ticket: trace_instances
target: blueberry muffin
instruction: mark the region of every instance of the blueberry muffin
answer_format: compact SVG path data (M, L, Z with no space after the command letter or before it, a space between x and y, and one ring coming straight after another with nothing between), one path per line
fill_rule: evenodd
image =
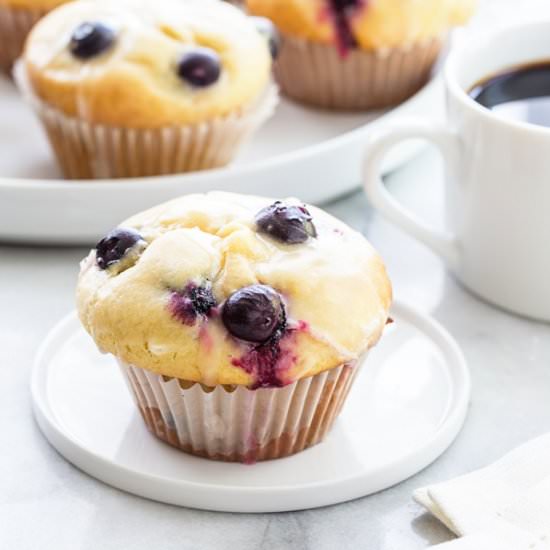
M268 42L252 20L230 4L213 0L164 0L157 2L142 0L80 0L65 5L43 18L30 34L16 77L44 123L54 150L68 178L92 178L148 176L219 167L228 163L245 140L272 112L277 97L271 79L272 60Z
M25 40L29 32L35 23L48 12L69 0L0 0L0 69L8 73L11 69L13 64L20 55L22 51Z
M467 21L473 11L475 0L246 0L249 13L270 18L280 30L284 39L280 57L276 67L277 78L283 92L296 100L326 108L343 109L372 109L397 104L416 92L428 79L449 29Z
M392 293L382 260L363 236L324 212L294 200L279 201L224 193L186 196L132 217L106 236L82 263L77 293L80 321L102 351L116 356L148 429L161 439L186 452L219 460L250 462L289 455L320 442L331 427L370 348L376 344L386 324Z

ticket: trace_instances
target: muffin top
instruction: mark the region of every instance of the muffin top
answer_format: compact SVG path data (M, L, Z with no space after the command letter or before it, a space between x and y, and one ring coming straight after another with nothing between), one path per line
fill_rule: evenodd
M379 339L387 320L392 290L381 258L363 236L326 213L292 199L279 202L263 198L216 192L203 195L188 195L132 217L104 238L82 263L77 292L78 311L82 323L102 351L112 353L121 360L156 373L213 386L219 384L244 385L251 387L278 387L357 359Z
M72 0L0 0L0 6L8 6L14 8L28 9L37 10L49 10L68 2Z
M23 57L26 77L31 88L38 98L69 116L76 116L94 123L131 128L155 128L198 123L239 112L254 104L262 95L270 81L271 57L267 40L257 29L253 21L232 5L215 0L79 0L65 5L51 12L35 26L28 39Z
M344 53L351 48L376 49L406 46L416 42L437 37L447 31L449 27L466 22L474 9L476 0L247 0L248 11L253 14L268 17L276 24L283 33L322 43L334 43Z

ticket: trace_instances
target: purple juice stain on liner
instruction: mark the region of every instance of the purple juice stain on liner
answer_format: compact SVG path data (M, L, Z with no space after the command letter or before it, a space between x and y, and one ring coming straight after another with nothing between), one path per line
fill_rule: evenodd
M168 307L172 315L181 322L188 326L193 326L199 317L208 317L217 306L216 301L212 293L211 285L207 284L200 286L194 283L190 283L181 291L172 291Z
M259 443L255 435L251 433L248 437L246 446L247 450L244 456L243 464L248 465L253 465L257 463L257 459L256 458L258 454L260 447Z

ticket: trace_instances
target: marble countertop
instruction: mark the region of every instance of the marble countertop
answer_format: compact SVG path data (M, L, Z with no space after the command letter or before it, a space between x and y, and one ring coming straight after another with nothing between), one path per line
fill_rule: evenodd
M359 192L328 205L329 210L366 234L386 258L394 284L396 297L430 313L450 330L463 349L473 376L473 393L470 411L464 429L449 450L431 466L408 481L376 495L340 505L309 511L263 515L220 514L179 508L141 499L111 488L83 474L60 457L44 439L33 420L30 407L29 376L34 352L52 325L73 307L73 290L79 261L85 250L0 246L0 432L3 436L0 454L0 548L19 550L118 550L122 549L207 550L234 548L241 550L316 549L417 550L451 538L451 534L410 499L414 488L446 479L487 464L522 442L550 429L548 398L550 387L550 326L512 316L476 300L446 274L440 261L422 247L387 224L370 210L363 195ZM437 224L441 198L439 160L434 153L427 151L388 179L393 193L427 219Z

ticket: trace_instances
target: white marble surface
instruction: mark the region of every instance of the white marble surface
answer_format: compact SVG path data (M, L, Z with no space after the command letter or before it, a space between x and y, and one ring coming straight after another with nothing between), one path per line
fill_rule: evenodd
M489 463L519 443L550 429L548 398L550 391L550 326L514 317L476 300L446 275L440 262L424 249L371 213L362 195L357 193L329 206L329 210L366 233L386 258L398 297L432 314L452 332L465 352L474 379L471 409L464 429L455 443L436 463L407 482L379 494L334 507L296 513L265 515L230 515L182 509L137 498L108 487L75 469L57 454L42 437L31 416L28 383L33 354L50 326L73 307L73 288L82 249L19 248L0 245L0 434L0 548L16 550L119 550L123 548L176 550L215 550L228 548L241 550L316 549L416 550L451 538L451 534L411 500L412 489L454 476ZM393 191L421 214L437 222L440 198L438 157L428 151L389 179Z

